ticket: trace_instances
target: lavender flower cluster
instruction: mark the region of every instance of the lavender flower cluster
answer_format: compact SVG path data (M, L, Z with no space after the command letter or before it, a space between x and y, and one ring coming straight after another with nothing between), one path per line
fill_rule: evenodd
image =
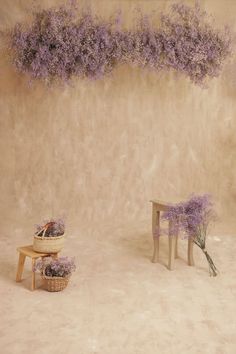
M56 259L54 259L50 257L46 257L37 261L35 266L34 271L40 271L40 273L49 277L65 277L70 276L72 272L76 270L76 267L75 262L73 258L65 257L60 257Z
M176 235L180 231L186 236L192 239L195 244L203 251L208 262L209 268L209 272L211 276L217 276L218 271L212 259L208 253L206 249L206 239L208 227L210 222L215 219L215 214L213 208L213 204L210 195L206 194L202 195L194 195L188 200L175 205L169 207L167 211L163 215L163 219L171 222L171 226L170 235ZM161 235L159 230L158 230L157 236Z
M196 83L201 83L207 77L215 77L219 75L223 62L231 53L231 35L228 28L224 28L224 30L220 31L212 27L207 15L205 11L201 10L197 2L194 8L189 7L182 4L177 4L173 5L170 15L162 16L162 30L164 41L163 41L165 56L165 63L166 67L172 68L189 76L192 81Z
M30 27L18 24L11 33L11 46L14 52L15 64L19 71L27 74L34 79L39 78L49 82L56 79L68 80L75 76L95 79L100 78L111 71L119 63L126 62L158 70L171 68L188 76L195 83L201 83L208 77L213 77L218 75L224 61L231 52L231 38L228 30L219 31L213 28L205 12L200 9L198 5L192 8L182 4L174 4L169 14L162 16L160 29L145 16L141 16L137 23L137 29L130 31L121 28L120 21L116 18L106 21L93 15L89 12L82 11L79 18L76 18L76 10L72 7L66 7L54 8L37 12Z
M65 231L65 224L63 219L59 218L57 219L52 219L48 221L45 221L43 225L37 224L36 227L36 233L34 233L38 236L51 237L55 237L63 235Z
M67 81L73 76L86 77L96 79L111 71L116 64L122 60L122 52L123 32L118 29L115 29L112 22L105 22L87 12L82 13L79 20L75 21L73 8L60 7L60 8L46 10L36 13L34 20L31 27L25 29L22 25L17 25L12 34L12 45L15 52L15 63L18 70L28 74L33 78L41 78L47 81L57 78Z
M188 200L169 207L167 211L164 212L162 217L164 220L171 221L173 225L172 228L173 233L177 232L176 228L181 232L188 237L195 237L203 233L206 237L206 232L208 225L210 221L214 220L215 216L213 209L213 204L210 195L206 194L202 195L192 195Z

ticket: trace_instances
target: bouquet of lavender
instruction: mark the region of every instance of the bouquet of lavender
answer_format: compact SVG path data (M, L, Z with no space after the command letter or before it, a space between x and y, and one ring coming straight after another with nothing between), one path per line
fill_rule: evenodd
M171 221L174 226L172 227L177 229L181 232L187 237L191 237L194 243L202 250L205 255L209 265L209 271L211 276L216 276L218 271L217 270L212 259L208 253L206 249L206 239L209 223L215 219L215 214L213 209L213 205L209 194L205 194L200 196L194 195L188 200L169 207L167 211L163 215L163 219L166 220Z
M54 259L50 257L46 257L43 259L41 259L37 261L35 266L34 271L40 271L41 274L46 276L49 277L69 277L73 271L75 271L76 268L75 263L73 258L65 257L60 257L56 259Z
M64 220L59 218L57 219L52 219L48 221L47 221L42 225L36 225L36 236L52 237L56 237L61 236L63 235L65 231L65 227Z

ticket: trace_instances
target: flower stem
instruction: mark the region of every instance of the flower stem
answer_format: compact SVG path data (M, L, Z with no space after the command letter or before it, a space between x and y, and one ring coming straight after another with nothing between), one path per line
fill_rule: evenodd
M218 272L218 271L212 259L208 253L205 248L205 242L201 243L197 241L199 240L196 239L193 239L193 241L203 252L204 253L209 265L209 270L210 276L215 276L213 277L217 276Z
M217 276L218 271L212 259L206 250L202 249L204 250L202 250L205 255L209 265L209 269L210 275L215 277L216 276Z

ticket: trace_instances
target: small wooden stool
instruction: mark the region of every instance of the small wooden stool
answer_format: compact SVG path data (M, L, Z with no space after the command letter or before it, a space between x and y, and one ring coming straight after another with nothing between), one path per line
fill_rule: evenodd
M159 238L156 234L157 229L160 229L160 212L166 211L171 204L172 203L169 203L157 200L151 200L152 204L152 232L154 245L154 249L152 261L153 263L157 263L159 260ZM172 235L170 231L172 227L172 223L169 223L169 237L168 235L169 243L169 253L168 266L169 270L173 270L174 263L174 259L179 257L178 256L178 234L176 235ZM188 265L193 266L194 266L193 253L193 240L190 238L188 238Z
M34 268L36 259L42 257L47 257L51 256L52 257L57 258L58 253L50 254L35 252L32 245L27 246L19 247L18 246L17 250L19 253L19 257L17 271L16 278L16 282L20 282L21 280L24 267L25 259L27 255L32 261L32 274L31 289L32 291L35 290L35 275Z

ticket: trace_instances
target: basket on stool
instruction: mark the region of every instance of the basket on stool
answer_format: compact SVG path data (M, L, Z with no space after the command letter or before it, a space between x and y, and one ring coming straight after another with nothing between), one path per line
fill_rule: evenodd
M63 235L55 237L47 237L34 235L33 246L34 251L37 252L52 254L53 253L57 253L61 251L64 246L65 239L65 235L63 233Z
M51 223L47 223L44 227L44 228L34 235L33 244L33 248L35 252L48 253L48 254L57 253L61 251L64 246L65 238L65 233L59 236L55 236L51 237L49 236L45 236L47 231L49 228ZM41 234L41 236L38 235Z

